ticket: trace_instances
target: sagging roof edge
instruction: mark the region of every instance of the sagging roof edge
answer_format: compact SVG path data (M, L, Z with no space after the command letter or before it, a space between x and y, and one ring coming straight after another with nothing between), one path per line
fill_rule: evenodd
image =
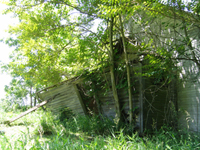
M77 76L64 81L58 83L43 89L37 92L36 93L36 94L38 98L38 94L46 90L59 86L65 83L74 83L74 84L78 83L84 79L84 76L83 78L81 74L80 76Z

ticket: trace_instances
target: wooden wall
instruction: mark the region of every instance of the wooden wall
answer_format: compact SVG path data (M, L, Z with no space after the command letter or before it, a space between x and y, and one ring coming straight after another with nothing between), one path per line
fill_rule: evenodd
M166 123L166 114L170 99L169 96L168 87L164 87L160 88L157 92L152 95L151 91L155 90L152 85L154 80L149 79L145 79L139 76L135 75L135 72L141 72L141 64L139 63L131 66L131 72L132 92L133 110L133 114L134 126L140 128L140 132L142 132L144 128L151 129L157 129ZM111 119L114 119L116 114L115 104L111 87L106 93L103 89L98 91L95 95L91 97L85 98L81 92L80 87L78 91L76 84L72 82L64 82L56 87L48 89L46 92L42 92L38 94L41 100L48 100L54 98L47 105L47 107L54 112L59 112L57 111L64 109L62 108L69 107L74 113L81 114L87 114L87 110L92 110L95 112L99 112L100 109L103 115ZM129 102L128 91L127 87L122 87L124 88L118 89L118 94L120 102L121 108L122 113L123 111L123 116L122 116L125 121L129 121ZM78 85L81 85L84 89L84 84L92 85L92 81L85 82L79 82ZM94 105L90 104L90 99L92 103L93 102L98 99L99 106ZM107 79L105 80L110 80L109 71L106 75ZM89 109L86 109L86 104ZM99 109L97 111L93 109Z
M111 118L115 118L116 113L115 109L115 105L112 91L108 91L105 95L101 94L98 95L100 100L102 111L104 116ZM118 90L118 94L120 102L121 107L121 111L125 114L128 115L129 111L129 102L128 104L129 99L128 94L128 90L123 89L119 89L121 90ZM138 109L139 107L139 95L140 94L136 93L134 94L133 95L133 108ZM123 116L126 117L127 120L127 116ZM135 112L136 114L136 111ZM138 113L137 114L138 116Z
M141 125L143 122L141 115L142 115L141 111L141 104L140 102L142 98L140 94L141 94L140 89L141 91L140 82L140 77L135 75L136 70L138 72L141 70L138 68L142 67L138 64L140 63L135 63L137 64L133 64L131 68L131 76L132 76L131 80L132 86L132 90L133 112L134 127L138 127L142 126L142 130L143 130L143 126ZM107 92L106 92L102 90L101 92L100 90L97 96L99 100L100 105L102 112L103 115L111 119L114 119L116 114L115 103L111 87L110 88ZM123 88L117 90L121 108L122 113L122 117L125 121L129 121L129 99L127 86ZM108 80L110 75L108 74L107 73Z
M174 116L171 113L171 118L177 117L179 119L178 124L180 129L185 128L191 131L200 132L200 112L199 108L200 90L200 82L199 75L200 69L194 63L187 61L181 61L187 59L194 59L195 57L199 60L199 50L200 45L199 32L199 25L195 24L191 24L187 33L191 41L192 49L188 47L187 43L184 44L186 34L183 29L185 23L181 20L177 19L172 19L168 17L164 17L160 18L158 17L150 16L143 11L136 11L134 17L129 20L125 25L125 30L128 31L130 37L136 38L139 43L149 43L149 39L153 39L154 44L157 45L154 47L163 47L167 50L171 51L173 43L178 47L183 47L186 52L184 55L183 52L177 52L179 51L174 52L174 58L178 58L177 67L176 71L182 71L178 74L177 83L180 81L177 85L177 89L173 88L172 87L173 91L168 93L174 96L173 92L175 93L177 92L177 96L178 102L172 101L170 96L168 103L165 98L168 97L168 94L164 92L166 89L157 93L153 99L149 97L152 97L150 92L145 93L144 101L147 96L150 102L146 101L144 104L145 108L144 113L147 114L143 116L146 118L144 122L148 122L153 123L152 119L156 122L154 127L162 125L162 123L154 120L163 120L162 117L166 117L164 113L167 108L164 107L172 105L170 109L175 109L178 113L178 117L176 113ZM145 24L138 24L134 22L141 19L139 18L145 18L149 25L147 28ZM149 80L145 85L145 89L152 84ZM151 50L155 52L156 54L157 48ZM153 106L149 106L148 102L153 104ZM170 45L167 41L173 41ZM144 30L145 28L145 32L138 32ZM176 36L178 32L179 36ZM197 55L194 57L193 54ZM166 106L163 104L166 103ZM146 113L149 112L149 115ZM148 123L145 124L148 125Z
M86 110L79 93L77 88L76 85L77 84L69 83L69 84L65 82L65 83L62 84L56 87L49 89L47 90L49 91L43 92L38 94L39 98L43 100L50 100L49 104L48 102L46 106L46 107L50 109L51 111L56 112L57 112L63 109L64 108L69 107L74 113L84 115L86 114Z
M178 109L179 120L178 125L179 123L179 129L186 129L190 131L196 132L200 132L200 86L200 80L198 77L199 75L197 66L193 63L188 61L183 61L181 65L183 69L181 74L180 75L181 80L180 81L178 85L178 105L179 111Z

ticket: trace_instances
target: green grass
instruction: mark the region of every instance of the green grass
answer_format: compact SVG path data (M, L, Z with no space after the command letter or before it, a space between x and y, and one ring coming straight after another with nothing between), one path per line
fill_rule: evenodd
M139 149L143 150L145 149L156 150L154 149L163 150L176 150L183 149L187 150L196 149L200 149L200 137L197 135L182 131L176 132L168 128L164 128L153 135L147 135L143 137L139 137L137 133L128 133L126 128L118 130L115 128L115 124L111 121L107 119L101 119L97 116L89 117L84 117L71 115L66 118L60 118L60 115L54 117L50 112L37 111L26 116L11 124L11 126L1 124L0 129L6 132L0 135L0 150L19 150L23 149L32 150L42 150L40 149L49 150L63 150L67 149L72 150L78 149L93 150L108 150L106 149L114 150L114 149L118 150ZM0 118L0 122L4 121L10 117L16 116L18 114L8 113L2 112Z

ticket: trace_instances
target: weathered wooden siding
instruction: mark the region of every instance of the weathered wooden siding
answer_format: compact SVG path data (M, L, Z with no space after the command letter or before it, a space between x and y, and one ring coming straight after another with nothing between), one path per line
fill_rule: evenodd
M109 91L105 94L102 93L104 92L99 92L102 94L98 94L99 99L100 101L102 112L103 115L109 118L115 118L116 112L115 108L115 104L113 95L112 91Z
M139 77L138 78L135 74L136 71L139 72L139 67L140 67L139 63L135 63L137 64L132 64L131 70L132 82L131 80L132 86L132 92L133 110L133 119L135 122L135 126L137 126L139 127L143 121L144 120L140 120L140 113L139 115L140 109L139 111L140 107L141 107L139 102L141 98L140 95L140 90ZM114 97L113 96L112 90L110 88L110 90L106 92L104 91L100 91L98 95L97 95L101 105L102 113L103 115L112 119L114 119L116 114ZM128 113L129 115L129 101L128 90L125 86L125 88L119 89L117 90L121 108L122 114L123 115L122 118L126 120L129 120ZM107 74L106 77L108 77L108 81L109 79L109 74ZM126 76L126 73L125 74Z
M99 97L102 110L104 116L114 119L116 114L115 105L112 91L110 91L105 94L106 95L100 94ZM125 116L123 116L125 120L126 119L130 119L128 118L129 110L129 103L128 90L122 89L120 90L118 90L118 94L120 102L121 108L121 110ZM133 100L134 116L137 121L136 121L137 123L135 124L139 125L138 115L138 110L140 106L139 105L139 95L138 93L134 93L133 96Z
M179 117L179 128L182 129L187 129L191 131L198 132L200 132L200 101L199 103L200 97L200 79L197 77L199 76L198 67L193 63L188 61L184 61L179 65L182 66L182 72L180 75L181 80L178 85L178 101L179 113L178 111Z
M168 105L169 100L167 96L168 94L166 88L162 88L155 93L155 97L152 97L152 93L151 93L146 89L154 83L149 79L145 79L145 80L141 77L136 75L135 73L138 72L142 73L141 67L141 63L136 63L131 65L132 94L133 108L133 117L135 127L139 127L141 132L143 131L143 121L145 127L150 129L153 125L155 129L162 126L165 120L166 116L166 105ZM92 99L98 98L100 106L99 106L103 115L111 119L114 119L116 114L115 105L113 94L111 88L106 93L104 90L100 90L95 96L89 97L89 101L87 99L83 100L82 99L76 86L72 83L65 82L56 87L48 89L48 90L39 94L40 99L45 100L49 100L53 98L47 105L47 107L54 112L58 112L64 108L68 107L75 113L82 114L86 114L85 104L89 102ZM118 95L120 100L121 110L123 115L123 119L129 120L129 102L128 89L124 88L118 89ZM106 83L110 79L109 72L106 75ZM79 83L84 87L84 83ZM93 82L89 81L88 83L90 84ZM150 90L154 89L151 86ZM88 110L92 110L90 107ZM98 107L93 107L96 108Z
M144 104L145 109L144 112L144 124L146 121L146 126L152 124L154 119L155 126L160 126L164 120L162 117L166 117L164 113L167 108L162 104L166 104L166 106L171 106L172 111L178 111L178 116L176 113L172 114L167 118L174 118L178 117L179 120L178 123L179 127L181 128L185 127L192 131L200 132L200 108L199 110L200 86L199 71L198 67L194 65L194 63L179 60L178 69L183 71L177 79L182 81L177 85L177 89L173 88L173 93L172 90L169 94L172 96L169 98L168 105L166 99L168 95L164 91L160 91L161 93L155 95L154 100L150 98L151 93L146 93L145 97L149 97L150 101L153 105L150 107L147 101ZM148 43L151 38L156 48L150 50L157 53L157 47L163 47L169 52L174 49L173 45L176 45L176 47L182 47L188 53L183 55L182 53L174 52L174 58L188 59L194 59L193 52L195 54L199 62L199 49L200 45L199 34L199 24L192 24L188 27L186 27L190 30L186 33L183 29L186 23L179 19L174 19L166 17L159 18L159 16L154 17L148 15L143 11L136 11L134 17L133 17L125 23L125 28L127 32L127 35L133 39L137 40L138 43ZM189 36L189 38L192 42L192 47L191 49L185 41L188 38L185 36ZM146 20L142 22L148 21L148 26L144 23L139 24L136 22L141 20L142 17ZM171 100L173 96L176 91L177 93L177 102ZM146 88L153 83L144 84ZM198 80L194 81L195 77ZM148 110L150 110L148 114Z
M84 115L86 114L86 110L81 98L78 92L76 85L72 83L68 84L67 83L63 83L63 84L48 90L48 91L41 93L38 94L39 98L43 100L50 100L49 104L48 102L46 106L46 107L50 109L51 111L56 112L57 112L63 109L64 108L69 107L74 113Z

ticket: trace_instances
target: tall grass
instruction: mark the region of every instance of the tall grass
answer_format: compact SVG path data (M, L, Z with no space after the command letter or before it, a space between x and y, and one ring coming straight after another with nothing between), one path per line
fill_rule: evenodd
M200 138L197 134L193 134L186 132L176 132L169 128L164 127L153 135L147 135L144 137L139 137L137 133L130 134L126 134L126 128L123 128L117 131L113 122L107 119L103 119L97 116L90 117L76 116L71 116L64 119L60 119L59 120L60 116L53 116L50 112L37 111L21 119L14 123L10 126L2 125L0 126L0 130L4 130L5 134L0 134L0 149L5 150L19 150L23 149L34 150L38 150L42 149L47 150L63 150L67 149L72 150L76 149L95 150L93 149L101 150L105 150L109 149L113 150L138 149L144 150L145 149L160 150L173 149L189 149L187 150L196 149L200 149ZM16 133L12 133L14 128L17 128L18 132Z

